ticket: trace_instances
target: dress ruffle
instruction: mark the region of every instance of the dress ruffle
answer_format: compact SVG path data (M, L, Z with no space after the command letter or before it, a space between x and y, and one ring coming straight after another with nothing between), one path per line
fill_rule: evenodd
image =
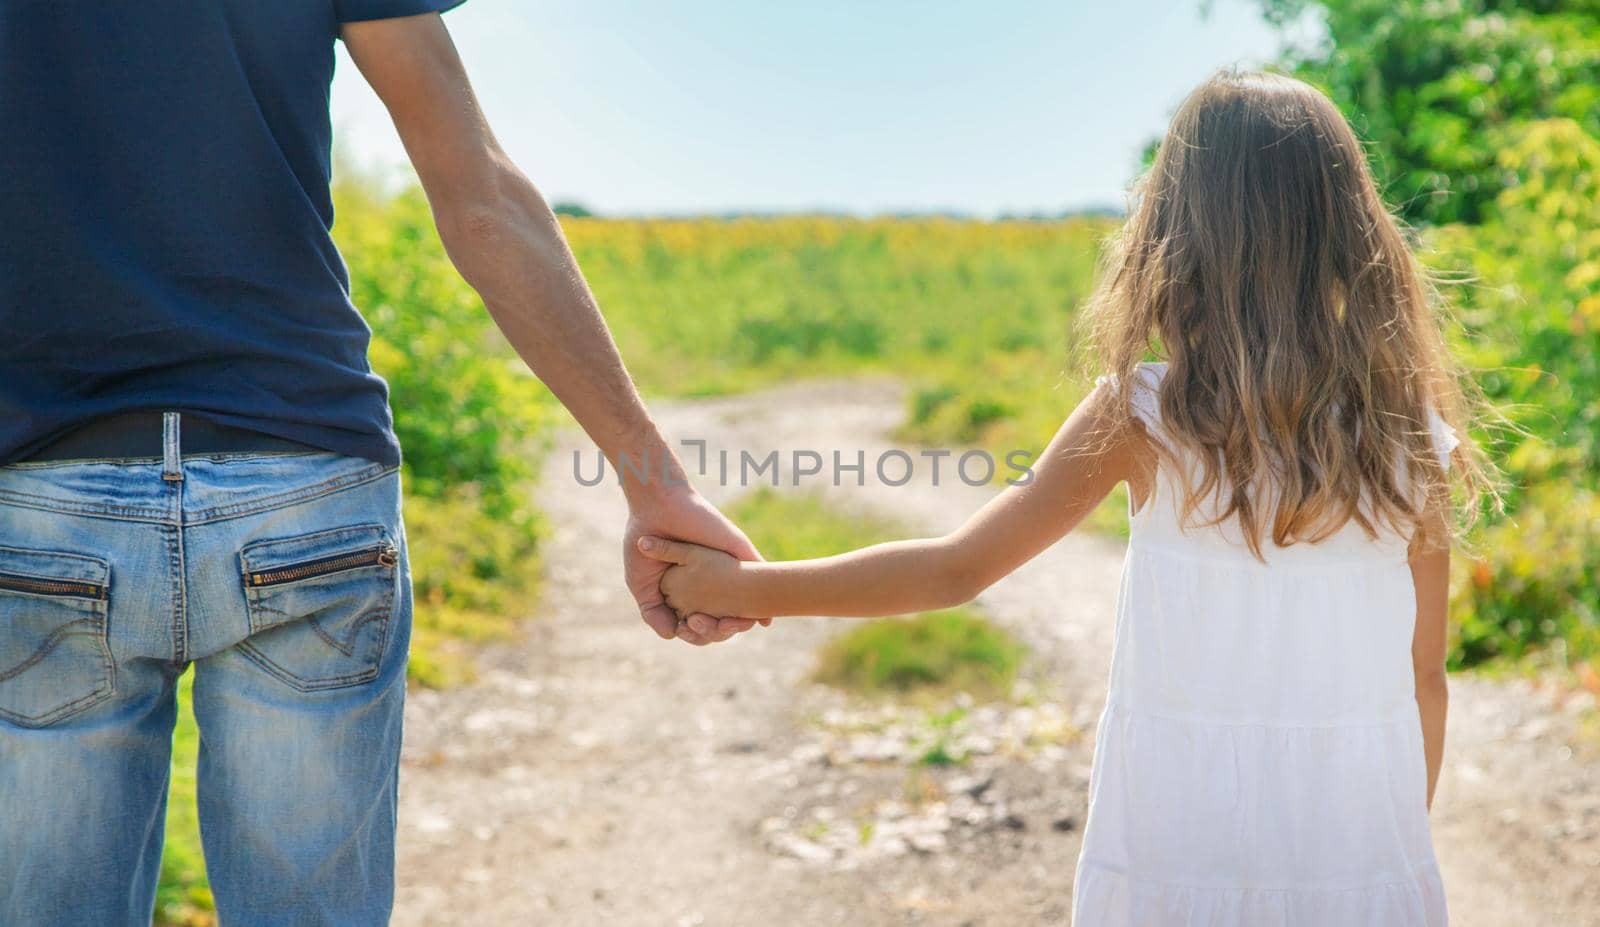
M1448 917L1444 889L1436 864L1430 859L1407 880L1341 888L1319 889L1255 887L1208 887L1140 878L1085 860L1079 863L1074 900L1073 927L1119 927L1132 924L1141 927L1447 927Z

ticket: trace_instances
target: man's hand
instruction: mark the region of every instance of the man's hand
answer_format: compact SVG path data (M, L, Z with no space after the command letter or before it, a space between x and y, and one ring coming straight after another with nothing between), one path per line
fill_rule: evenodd
M684 542L655 537L646 537L640 540L640 548L647 556L670 565L659 584L669 606L679 613L701 613L711 615L747 614L751 612L742 599L742 563L724 551Z
M762 559L747 537L702 496L687 487L672 487L643 498L630 498L630 513L623 542L625 580L640 609L642 619L663 639L676 637L696 645L721 642L754 626L756 620L736 617L718 618L703 614L690 615L682 622L666 603L659 582L670 564L644 555L637 544L640 538L649 535L686 541L722 550L742 560Z

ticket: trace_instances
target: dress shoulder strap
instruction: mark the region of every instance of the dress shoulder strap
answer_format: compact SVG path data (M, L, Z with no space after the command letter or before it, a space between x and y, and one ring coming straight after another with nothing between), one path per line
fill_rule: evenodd
M1445 470L1449 470L1451 454L1460 443L1460 439L1454 429L1450 427L1436 409L1429 407L1428 412L1428 421L1433 447L1440 459L1441 465Z
M1136 366L1128 384L1130 390L1129 401L1134 412L1152 438L1166 442L1161 420L1159 395L1161 381L1167 370L1167 362L1145 362ZM1115 391L1124 387L1119 378L1112 373L1096 377L1095 386L1105 385Z

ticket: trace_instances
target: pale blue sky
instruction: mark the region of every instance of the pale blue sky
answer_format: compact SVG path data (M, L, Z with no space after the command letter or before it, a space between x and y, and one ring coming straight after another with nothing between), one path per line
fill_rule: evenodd
M1143 145L1160 131L1183 93L1218 66L1270 61L1279 43L1248 0L1218 0L1204 19L1197 0L995 0L807 0L473 0L445 16L493 125L512 156L552 199L578 201L606 215L824 209L860 213L951 210L987 215L1120 204ZM368 168L403 164L404 154L380 106L341 49L333 96L335 134L342 153Z

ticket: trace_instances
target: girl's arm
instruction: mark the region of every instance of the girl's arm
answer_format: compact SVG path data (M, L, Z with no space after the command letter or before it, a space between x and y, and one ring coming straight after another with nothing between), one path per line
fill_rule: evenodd
M1414 552L1410 561L1416 593L1417 609L1412 649L1415 692L1421 718L1427 774L1426 802L1430 810L1442 763L1448 700L1448 686L1446 673L1448 580L1450 552L1448 546L1437 550ZM1443 536L1442 516L1434 516L1440 518L1434 537Z
M650 556L676 564L663 579L662 588L670 604L681 613L756 616L809 615L870 617L944 608L965 602L1045 549L1074 527L1117 483L1132 474L1142 433L1128 435L1125 428L1105 439L1102 386L1083 401L1062 426L1033 469L1033 478L1027 484L1010 486L987 503L959 529L945 537L884 543L827 558L776 563L742 562L718 551L658 538L641 538L641 549Z

